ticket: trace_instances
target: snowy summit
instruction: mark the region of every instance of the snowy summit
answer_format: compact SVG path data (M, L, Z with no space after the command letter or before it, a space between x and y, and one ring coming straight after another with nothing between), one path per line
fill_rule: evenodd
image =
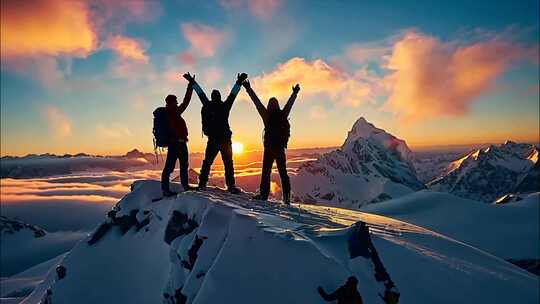
M45 299L56 303L216 303L216 298L222 303L324 303L317 291L318 285L328 291L336 290L352 275L358 279L357 289L365 303L381 303L380 295L388 294L399 295L399 303L510 303L514 302L535 303L539 300L537 290L538 278L507 262L468 245L423 228L382 216L336 208L297 204L290 206L251 200L249 194L233 195L218 189L211 189L207 192L184 192L173 198L151 202L160 195L159 181L137 181L132 186L132 191L119 202L100 226L66 255L55 261L47 277L22 303L44 303Z

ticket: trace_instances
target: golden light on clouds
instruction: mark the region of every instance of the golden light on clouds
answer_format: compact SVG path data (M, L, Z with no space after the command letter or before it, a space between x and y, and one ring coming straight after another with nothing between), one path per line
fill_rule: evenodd
M47 1L2 1L1 18L1 49L2 57L46 55L54 56L64 54L81 57L85 57L97 47L97 38L92 26L89 12L84 2L78 1L63 1L49 0Z

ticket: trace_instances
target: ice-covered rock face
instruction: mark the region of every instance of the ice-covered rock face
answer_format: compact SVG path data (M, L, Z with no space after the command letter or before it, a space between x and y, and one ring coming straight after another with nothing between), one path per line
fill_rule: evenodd
M538 175L538 148L533 145L508 141L498 146L492 145L485 149L478 149L451 163L447 169L447 173L428 184L430 188L437 191L448 192L463 197L487 202L491 202L503 195L514 192L531 192L540 191L540 184L536 179Z
M293 196L297 199L305 202L318 203L354 209L370 203L374 203L401 196L408 193L424 188L424 184L417 179L412 160L412 153L404 141L399 139L368 122L363 117L356 121L340 149L324 154L317 160L307 163L298 169L297 174L292 176L293 190Z
M325 303L316 290L318 285L331 293L344 284L348 277L355 276L358 280L356 288L365 303L379 303L384 291L399 292L401 303L450 303L511 302L516 299L526 303L538 302L537 278L514 266L470 246L422 228L385 217L348 210L310 205L280 206L274 203L249 200L250 194L232 195L222 190L214 189L204 192L181 193L175 198L151 202L161 192L158 181L138 181L132 186L133 190L118 203L113 214L95 232L77 245L53 267L61 265L67 274L60 280L56 271L49 272L48 276L23 303L36 303L48 297L54 304L73 303L308 303Z

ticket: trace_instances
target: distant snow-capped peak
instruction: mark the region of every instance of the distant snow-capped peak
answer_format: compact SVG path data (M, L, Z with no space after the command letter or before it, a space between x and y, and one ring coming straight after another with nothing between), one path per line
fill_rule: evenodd
M399 160L407 162L413 169L412 162L413 159L411 150L408 147L404 140L399 139L382 129L376 127L371 123L368 122L364 117L360 117L354 124L352 128L348 133L347 138L342 146L342 150L348 150L360 139L364 139L370 141L370 142L395 153Z
M405 142L368 122L362 117L357 120L348 134L347 138L341 148L322 155L317 160L306 163L299 168L297 174L293 176L294 194L295 198L308 202L314 202L354 209L366 204L378 202L401 196L408 193L425 188L424 184L418 180L412 161L412 154Z
M524 143L516 143L511 141L507 141L499 146L492 145L484 149L477 149L472 151L463 157L452 162L447 168L446 173L428 184L430 188L438 191L449 192L464 197L487 202L491 202L501 196L523 188L531 189L540 191L534 184L518 187L521 182L526 179L526 176L537 173L532 172L533 168L537 167L539 151L537 147L533 145Z

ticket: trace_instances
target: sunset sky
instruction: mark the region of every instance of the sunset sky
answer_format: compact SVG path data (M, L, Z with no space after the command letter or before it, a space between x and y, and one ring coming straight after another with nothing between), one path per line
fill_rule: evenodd
M265 104L270 96L276 96L283 105L296 82L302 87L290 119L292 127L291 148L340 145L354 122L360 116L406 141L412 148L420 146L501 142L507 140L539 142L539 1L293 1L279 0L155 1L57 0L21 2L1 0L1 156L34 153L68 153L121 154L135 147L146 152L152 149L152 110L163 105L166 94L176 94L181 101L187 84L180 74L191 71L208 94L215 87L226 97L239 71L248 73L253 87ZM246 93L242 89L232 110L230 122L234 141L243 143L246 150L261 149L262 122ZM189 128L190 152L203 151L206 140L201 135L200 100L194 95L184 116Z

